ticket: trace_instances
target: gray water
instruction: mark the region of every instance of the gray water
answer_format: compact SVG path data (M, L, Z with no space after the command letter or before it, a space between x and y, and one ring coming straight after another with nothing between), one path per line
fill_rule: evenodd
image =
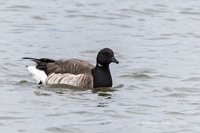
M0 0L0 132L4 133L25 132L49 133L54 132L100 133L104 132L119 133L200 133L200 35L200 0L194 0L100 0L96 1L92 0ZM110 64L114 84L112 88L106 88L99 90L80 89L67 86L38 86L25 67L27 65L34 65L34 63L20 58L25 57L33 57L40 58L44 57L58 59L78 58L89 62L95 65L95 59L98 51L104 47L108 47L114 50L117 58L121 64Z

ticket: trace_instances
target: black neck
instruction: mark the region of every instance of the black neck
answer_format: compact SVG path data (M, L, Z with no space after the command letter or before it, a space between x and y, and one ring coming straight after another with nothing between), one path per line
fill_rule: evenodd
M104 66L97 64L95 68L93 69L92 70L93 80L94 78L93 84L94 82L93 86L94 88L103 87L112 87L112 79L109 68L109 65L105 66L104 64Z

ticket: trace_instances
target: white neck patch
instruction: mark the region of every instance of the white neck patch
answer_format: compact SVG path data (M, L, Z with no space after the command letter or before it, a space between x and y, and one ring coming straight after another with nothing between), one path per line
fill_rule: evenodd
M98 63L97 65L100 67L102 67L104 66Z

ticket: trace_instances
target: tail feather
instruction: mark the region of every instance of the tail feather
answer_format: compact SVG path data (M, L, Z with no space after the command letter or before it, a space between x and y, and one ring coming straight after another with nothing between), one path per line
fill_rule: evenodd
M52 63L56 61L55 60L46 58L43 58L39 59L27 57L23 57L22 59L29 59L37 63L40 62Z
M46 81L47 76L45 72L36 68L36 66L27 66L27 68L31 73L31 75L35 78L38 83L41 83L41 81L44 85L45 83L45 79Z
M55 63L56 61L52 59L44 58L39 59L27 57L23 57L22 59L29 59L37 63L36 68L37 69L44 71L46 74L47 75L50 73L47 71L47 67L48 63Z

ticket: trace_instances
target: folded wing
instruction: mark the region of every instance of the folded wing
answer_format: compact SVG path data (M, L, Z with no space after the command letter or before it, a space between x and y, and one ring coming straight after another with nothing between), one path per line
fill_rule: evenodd
M95 68L93 67L95 66L87 62L80 60L76 59L62 60L54 60L46 58L37 59L33 58L28 58L26 57L22 59L31 59L33 61L37 63L36 68L42 70L48 75L52 73L58 74L57 73L63 74L65 73L76 74L74 75L86 73L91 74L91 69Z
M75 59L71 59L69 60L59 60L53 63L48 63L47 66L47 70L48 74L55 73L62 73L60 74L68 73L78 75L76 74L91 73L91 69L92 69L95 67L91 64L90 64L87 62L81 60Z

